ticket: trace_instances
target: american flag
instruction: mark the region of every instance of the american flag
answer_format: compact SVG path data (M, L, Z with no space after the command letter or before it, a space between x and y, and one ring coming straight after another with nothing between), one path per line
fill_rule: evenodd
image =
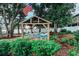
M23 10L24 15L26 16L28 13L28 12L32 11L32 5L30 4L28 4Z

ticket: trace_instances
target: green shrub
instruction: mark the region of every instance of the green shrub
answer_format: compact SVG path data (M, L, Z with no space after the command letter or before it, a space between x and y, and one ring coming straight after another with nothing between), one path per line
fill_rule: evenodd
M74 39L62 38L61 41L63 43L67 43L71 45L75 45L76 42L78 42Z
M78 52L77 54L77 49L72 49L68 51L68 55L71 56L77 56Z
M78 44L74 46L78 49L76 50L79 50L79 42L76 43Z
M58 39L58 36L56 34L52 34L50 38L50 40L54 40Z
M66 43L68 39L66 38L62 38L61 41L62 43Z
M10 47L11 45L11 51L12 55L19 56L26 56L30 55L31 51L31 45L29 41L22 39L18 39L16 40L11 42Z
M0 56L5 56L9 55L10 51L10 47L9 42L3 40L1 41L0 42Z
M61 29L60 32L66 32L68 30L64 29Z
M71 45L74 45L74 40L70 39L66 41L68 42L67 43Z
M27 56L34 55L31 53L35 53L35 55L40 56L47 56L54 55L54 53L56 53L60 48L61 50L61 46L57 43L55 43L52 39L51 41L43 40L35 40L29 41L28 39L28 42L26 38L26 40L24 39L19 39L11 41L6 41L4 40L0 41L0 55L3 56L1 55L5 56L9 55L16 56Z
M75 34L75 38L78 42L79 40L79 34Z
M67 40L67 44L74 46L79 50L79 42L77 40L73 39L71 40Z
M35 40L37 41L32 41L32 52L33 52L38 56L48 56L52 55L58 51L61 47L61 46L53 41L41 40Z
M60 34L72 34L72 32L70 31L65 29L61 29L60 32Z
M64 43L67 43L68 44L76 47L78 44L78 42L74 39L66 39L66 41L64 39L62 40L66 42Z
M73 34L79 34L79 30L75 31L74 30Z

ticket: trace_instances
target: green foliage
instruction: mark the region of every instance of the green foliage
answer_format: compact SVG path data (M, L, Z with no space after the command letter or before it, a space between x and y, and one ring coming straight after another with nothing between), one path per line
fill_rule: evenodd
M77 56L78 52L77 54L77 49L72 49L68 51L68 55L71 56Z
M78 42L79 40L79 34L75 34L75 38Z
M36 40L30 41L26 39L15 39L17 40L9 41L3 41L5 40L0 41L0 55L3 56L11 55L12 56L27 56L34 55L31 53L35 53L35 55L40 56L48 56L53 55L62 48L61 47L58 43L55 43L52 39L51 41L43 40Z
M64 29L61 29L60 32L60 34L71 34L72 32L68 30Z
M4 40L3 40L1 41L0 42L0 56L8 56L10 52L10 47L9 42L8 42Z
M75 31L73 33L75 36L75 34L79 34L79 30Z
M6 27L7 33L8 35L12 37L14 33L14 30L18 26L18 27L20 26L19 24L22 20L20 20L24 18L24 16L22 12L23 9L25 7L25 4L22 4L22 3L21 4L18 4L18 6L17 6L17 3L12 3L12 4L8 3L6 4L5 2L4 4L0 4L0 6L1 8L0 8L1 12L0 13L3 18L3 19L5 22L4 23L7 26L5 26ZM9 22L7 22L8 20ZM20 15L18 16L18 15ZM5 16L7 16L5 17ZM6 17L8 17L6 18ZM6 14L7 14L7 15ZM17 17L18 17L18 18ZM3 22L3 21L2 22Z
M58 38L59 37L55 34L52 34L50 38L50 40L57 40Z
M62 43L66 43L68 39L66 38L62 38L61 41Z
M62 37L61 42L63 42L73 46L77 46L78 44L78 43L75 39L71 39L63 38Z
M72 16L71 12L74 10L75 4L71 3L71 4L66 3L62 3L58 4L59 3L53 3L55 4L51 3L50 4L48 3L41 3L39 4L32 4L33 7L35 11L35 14L40 17L44 18L51 21L53 23L54 27L54 32L55 30L57 33L57 28L60 27L67 26L65 25L70 24L71 20L72 20Z
M33 52L38 56L47 56L52 55L58 51L61 47L60 45L51 40L52 41L42 40L35 40L37 41L32 41L32 52Z
M60 33L61 32L66 32L68 30L64 29L61 29Z
M69 44L70 45L77 47L78 45L78 41L77 41L74 39L62 38L60 42Z
M11 45L11 49L12 55L19 56L26 56L30 55L31 51L31 45L29 41L22 39L18 39L16 40L11 42L10 47Z

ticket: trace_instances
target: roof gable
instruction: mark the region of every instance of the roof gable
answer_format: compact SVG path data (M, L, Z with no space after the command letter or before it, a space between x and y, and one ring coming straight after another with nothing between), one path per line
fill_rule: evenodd
M51 22L42 18L37 16L34 16L30 18L21 22L22 23L50 23L51 25Z

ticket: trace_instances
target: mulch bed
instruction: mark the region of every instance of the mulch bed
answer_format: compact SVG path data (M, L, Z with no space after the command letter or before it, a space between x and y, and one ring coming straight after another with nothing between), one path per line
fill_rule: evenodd
M7 35L3 35L1 39L13 39L19 37L21 37L21 34L15 34L11 37L7 37Z
M56 54L55 52L55 56L68 56L68 50L72 49L73 47L74 49L74 46L70 46L69 44L64 43L60 43L61 47L62 46L61 50L59 50Z
M58 40L55 41L60 44L62 47L56 54L55 52L55 56L68 56L68 52L69 50L74 48L74 46L72 46L66 43L60 43L61 39L62 38L66 36L64 35L63 35L59 37ZM71 35L67 36L67 38L73 38L73 36L71 37L69 36Z

